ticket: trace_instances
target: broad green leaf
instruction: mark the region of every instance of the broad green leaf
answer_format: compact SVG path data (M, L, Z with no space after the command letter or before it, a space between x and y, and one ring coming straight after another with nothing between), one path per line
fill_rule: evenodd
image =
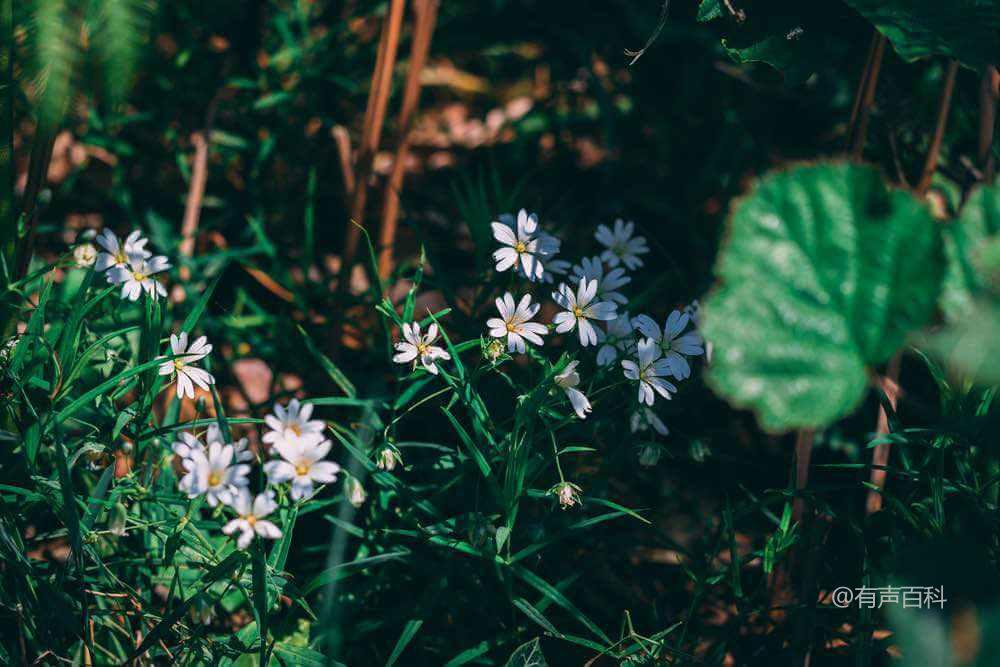
M1000 63L1000 3L995 0L954 0L948 3L937 0L846 0L848 4L874 24L877 29L889 39L897 53L906 60L938 55L957 59L967 66L978 69L986 65Z
M539 643L538 637L518 647L506 662L505 667L547 667L548 665L542 652Z
M996 278L991 278L991 269L999 265L990 251L1000 230L1000 186L978 188L971 194L957 219L947 227L944 238L947 264L940 303L946 319L951 322L957 322L973 315L975 296L991 285Z
M907 192L888 189L876 168L848 163L824 163L798 166L766 176L733 210L728 239L720 252L717 268L718 283L705 304L704 334L715 345L715 354L707 379L714 390L738 406L752 408L765 428L774 432L800 427L822 427L849 413L863 397L867 382L866 367L886 361L903 343L907 335L925 323L933 311L943 273L939 230L926 207Z

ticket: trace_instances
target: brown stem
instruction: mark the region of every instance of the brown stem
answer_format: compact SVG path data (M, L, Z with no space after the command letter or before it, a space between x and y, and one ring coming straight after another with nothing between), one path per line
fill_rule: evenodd
M347 197L351 196L354 190L355 184L355 177L351 157L351 151L350 138L347 129L341 125L335 125L332 130L332 134L335 141L339 159L345 193Z
M393 268L393 252L399 213L399 194L403 183L412 127L419 101L421 85L420 76L426 61L436 20L439 0L415 0L413 4L414 26L409 67L407 74L399 120L401 134L390 176L385 191L379 241L378 269L380 278L384 280L388 278Z
M401 24L405 0L392 0L389 11L385 19L369 95L365 121L357 160L355 185L352 195L350 217L356 224L347 224L338 283L338 291L345 292L349 285L350 277L360 239L360 229L357 225L362 225L367 197L367 187L384 123L400 36Z
M993 181L995 166L992 151L992 145L995 131L998 100L1000 96L1000 70L992 64L984 69L980 89L980 106L977 163L981 169L984 182L989 183Z
M856 119L856 125L853 125L851 152L853 158L859 161L862 157L871 111L874 101L877 84L887 40L884 35L878 34L875 40L874 50L871 59L867 65L864 77L864 90Z
M956 75L958 70L958 61L952 61L949 65L946 73L938 108L937 121L929 150L925 162L922 173L915 190L918 196L925 195L931 184L933 175L936 170L944 134L947 124Z
M814 431L807 429L797 431L795 447L795 485L797 493L803 491L808 483L809 469L814 438ZM805 505L804 499L797 495L793 504L793 512L792 517L794 523L800 521L804 513Z
M194 132L191 136L191 140L194 150L193 165L181 231L181 241L179 249L181 255L189 257L193 254L196 234L198 229L201 207L204 195L207 178L208 142L203 132ZM186 280L190 279L190 272L187 266L182 266L180 270L181 279Z
M865 63L858 81L856 92L854 97L850 119L848 125L849 129L848 144L850 145L853 141L853 134L856 129L856 124L869 77L877 44L878 44L879 33L874 31L871 39Z
M867 496L865 509L866 515L870 515L881 510L883 502L882 491L885 487L887 472L885 468L888 463L892 444L887 442L876 446L872 455L872 468L870 474L870 483L879 490L869 489ZM885 394L893 410L896 409L899 392L898 380L900 369L901 355L897 353L889 362L885 376L881 377L879 381L882 390ZM884 407L880 404L876 428L876 438L887 435L889 431L888 416Z

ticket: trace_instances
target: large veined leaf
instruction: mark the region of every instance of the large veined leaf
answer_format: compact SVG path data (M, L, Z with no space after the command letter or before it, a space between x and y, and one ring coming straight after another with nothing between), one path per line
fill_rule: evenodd
M1000 0L846 0L849 4L875 25L877 29L889 39L897 53L906 60L936 55L942 55L957 59L968 66L978 69L986 65L1000 63Z
M996 334L1000 327L1000 186L979 188L970 196L957 220L949 226L946 237L947 267L940 303L948 325L927 339L927 347L947 364L950 369L983 383L1000 383L1000 337Z
M948 322L956 322L969 317L974 308L974 299L992 280L989 274L990 265L994 264L989 253L1000 233L1000 186L978 188L970 195L959 216L947 229L945 237L945 247L948 261L941 299L941 306Z
M717 263L718 284L705 304L704 334L715 345L715 356L707 378L713 389L737 406L753 408L764 428L775 432L799 427L822 427L850 412L863 398L868 381L866 367L886 361L903 343L907 335L925 323L934 310L943 272L939 230L926 206L907 192L888 189L876 168L850 163L825 163L798 166L766 176L733 210L730 231Z

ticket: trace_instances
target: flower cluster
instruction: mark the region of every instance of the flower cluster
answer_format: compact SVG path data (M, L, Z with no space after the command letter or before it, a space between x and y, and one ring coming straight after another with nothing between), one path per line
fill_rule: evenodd
M246 548L256 535L269 540L280 538L282 533L274 523L266 520L278 507L275 491L287 484L292 501L307 499L315 493L315 485L334 483L342 469L336 462L324 460L333 445L324 435L325 422L311 419L313 406L292 398L287 407L277 404L265 419L268 430L262 437L274 457L262 466L269 487L263 492L253 496L249 490L251 466L256 457L249 449L246 437L227 444L220 428L214 424L207 428L204 442L189 432L179 432L171 450L179 457L184 473L177 486L190 499L203 496L210 507L225 506L237 515L222 528L226 535L238 534L237 543L240 548ZM363 502L365 494L359 482L350 478L353 482L347 490L350 501L356 504Z
M690 358L706 354L704 342L697 332L698 303L670 312L662 326L648 313L632 317L625 308L630 302L624 290L634 279L628 272L640 269L649 250L645 237L636 235L635 223L617 219L612 226L598 225L594 238L604 248L596 255L582 258L576 266L559 257L561 241L543 229L537 215L522 209L516 215L502 214L492 224L493 235L500 247L493 253L496 273L510 272L533 283L556 284L550 296L558 310L548 324L537 319L543 306L528 289L521 293L509 289L495 299L496 315L485 320L488 336L482 345L485 358L496 364L504 354L526 354L529 345L541 348L551 334L575 334L581 348L595 349L595 381L618 363L623 378L635 387L637 399L628 420L631 432L652 431L665 437L670 430L653 410L657 397L668 399L677 391L677 383L691 376ZM440 333L436 322L422 336L419 322L402 323L402 340L396 343L395 361L439 375L440 363L451 359L450 354L434 344ZM593 409L580 374L581 359L573 359L552 375L555 391L561 390L578 418L586 419ZM576 487L563 481L556 493L565 508L577 501ZM653 458L650 451L640 458L646 463Z
M136 302L143 293L154 299L167 295L165 287L152 277L170 268L169 260L163 256L154 256L146 247L149 239L143 238L139 230L133 230L123 241L109 229L104 229L101 233L91 237L103 250L99 253L90 242L78 245L73 252L74 260L79 267L92 266L95 271L104 272L108 283L122 286L121 298ZM195 397L195 385L206 391L215 383L214 377L207 371L194 364L211 354L212 348L204 335L189 343L189 333L183 331L170 337L170 355L160 357L159 375L166 376L176 383L176 394L179 399Z

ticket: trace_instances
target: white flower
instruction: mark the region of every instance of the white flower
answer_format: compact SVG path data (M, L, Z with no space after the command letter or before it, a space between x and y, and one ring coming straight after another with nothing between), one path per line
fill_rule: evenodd
M172 451L182 459L190 457L192 451L198 450L205 454L206 446L197 437L190 433L183 431L178 433L179 440L172 443ZM234 448L234 460L238 462L248 462L254 460L254 454L249 449L248 439L244 437L231 444ZM205 439L209 444L216 442L227 445L218 424L212 423L206 430Z
M273 491L262 493L253 498L248 490L244 488L234 498L231 506L239 516L226 524L222 530L224 534L231 535L236 532L240 534L237 540L238 547L245 550L256 535L272 540L280 538L282 534L279 528L273 523L264 519L277 509Z
M545 255L552 254L559 249L557 245L553 251L552 242L555 238L548 235L539 236L537 216L520 209L515 224L511 225L509 220L502 216L500 221L491 223L494 238L504 246L492 254L496 263L496 270L502 272L518 265L526 277L533 281L541 279L544 273L544 266L541 260Z
M127 268L131 258L147 259L153 254L144 248L148 240L141 237L141 233L138 229L130 233L123 244L111 230L105 229L94 239L105 250L96 257L95 270L102 271L114 267Z
M670 392L677 392L676 386L661 378L669 374L670 370L666 359L661 359L661 350L654 340L647 338L638 343L638 363L631 360L622 360L625 378L639 381L638 396L639 402L652 406L655 399L655 392L666 398L670 399Z
M572 273L577 279L596 280L598 284L597 291L597 298L601 301L610 301L625 305L628 300L624 295L616 290L632 281L626 274L625 269L620 267L614 268L605 273L601 259L597 257L592 258L582 258L581 264L572 268Z
M552 294L553 298L565 311L557 314L553 320L557 332L564 333L577 327L582 346L597 344L598 335L594 326L589 320L613 320L616 316L616 304L606 301L594 302L597 290L597 281L582 279L578 284L576 294L566 284L560 284L558 290Z
M526 352L525 340L539 346L544 345L541 336L548 334L548 328L543 324L529 321L537 314L541 304L531 304L531 294L525 294L516 306L512 295L508 292L501 298L497 298L495 302L501 318L490 318L487 322L492 337L499 339L506 338L509 352Z
M580 497L579 495L582 489L574 483L564 481L557 484L550 489L549 493L556 495L562 509L568 509L573 506L580 503Z
M294 398L288 403L287 408L277 403L273 407L273 413L265 416L265 422L270 431L264 434L262 440L273 445L286 440L293 440L306 436L316 436L322 439L322 434L325 428L325 422L321 420L310 420L314 408L313 404L300 404L298 399Z
M587 414L592 410L591 404L585 395L580 390L576 388L580 381L580 376L575 370L579 362L575 360L568 364L562 372L554 376L554 383L565 392L575 412L580 419L585 419Z
M344 488L344 493L350 503L356 508L360 507L366 500L367 495L362 484L357 479L352 476L345 477Z
M614 319L606 322L607 333L598 330L599 346L597 352L597 363L604 366L611 364L617 359L619 353L628 354L634 350L635 345L634 328L629 317L628 311L620 314Z
M616 219L613 231L606 225L599 225L595 234L595 239L607 248L601 255L601 259L613 267L617 266L623 262L628 269L633 270L643 265L642 260L637 256L649 252L645 238L641 236L633 236L635 226L633 222L625 222L620 219Z
M159 369L159 375L171 375L176 373L176 387L177 397L182 399L186 396L193 399L195 396L194 387L196 383L202 390L208 390L209 385L216 383L214 377L205 370L192 365L208 355L212 350L212 345L208 344L206 336L201 336L188 347L188 332L182 332L178 335L171 335L170 340L171 351L175 358L163 362Z
M157 256L148 260L138 255L129 256L127 267L116 265L108 270L107 275L108 281L113 284L123 284L121 298L136 301L144 291L151 297L168 295L163 285L156 281L152 276L170 268L170 264L166 257Z
M291 481L291 496L294 501L309 496L313 491L314 483L333 483L341 469L337 463L322 460L331 449L332 443L316 433L305 433L300 437L280 440L275 446L275 451L281 456L281 460L270 461L264 464L264 470L270 483L275 484Z
M248 485L249 481L247 477L251 469L249 465L235 462L235 447L231 445L224 445L220 442L213 442L206 448L191 447L187 457L182 458L182 465L186 472L178 484L180 490L186 493L189 499L204 494L209 505L214 507L220 503L231 504L240 488Z
M641 406L630 416L630 428L632 433L636 433L640 431L647 431L650 427L656 432L663 436L669 435L669 430L662 420L648 407Z
M83 243L75 247L73 251L74 262L78 268L85 268L94 265L96 261L98 253L94 245L90 243Z
M682 334L689 322L691 316L674 309L670 314L665 323L662 331L651 317L644 315L640 315L633 319L632 324L637 329L645 336L654 340L661 349L669 365L671 374L678 379L686 379L691 375L691 368L685 356L696 356L704 353L701 336L695 332Z
M444 360L451 360L450 354L441 347L432 345L438 338L438 328L436 323L432 323L428 328L427 333L422 335L419 322L403 323L402 330L404 340L395 343L395 348L398 352L393 358L393 362L403 364L413 361L414 369L418 361L428 372L437 375L438 371L435 361L439 359Z

